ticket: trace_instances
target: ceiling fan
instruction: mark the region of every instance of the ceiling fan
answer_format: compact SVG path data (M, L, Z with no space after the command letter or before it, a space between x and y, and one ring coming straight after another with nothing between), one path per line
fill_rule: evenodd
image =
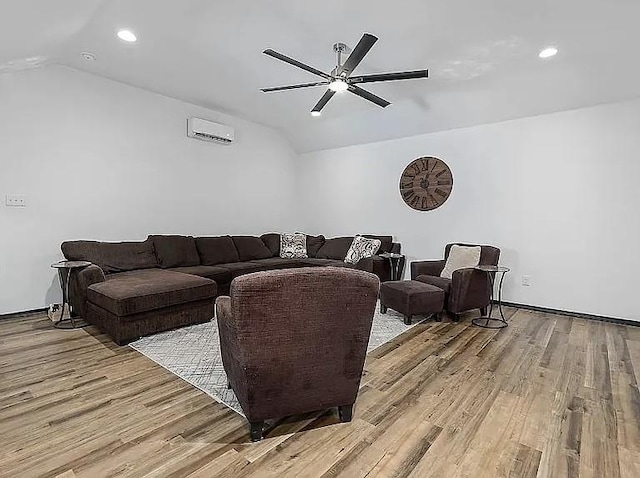
M262 53L302 69L323 78L323 81L276 87L266 88L261 89L264 93L311 87L328 86L328 89L311 111L312 116L320 116L323 108L336 92L348 91L384 108L391 104L387 101L356 85L359 84L410 79L428 78L428 69L403 72L350 76L379 38L366 32L343 64L341 58L347 47L344 43L337 43L332 47L337 56L337 66L328 74L268 48Z

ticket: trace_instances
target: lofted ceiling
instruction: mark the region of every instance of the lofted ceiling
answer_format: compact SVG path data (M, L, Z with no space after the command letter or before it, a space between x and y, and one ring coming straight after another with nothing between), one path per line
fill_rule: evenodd
M0 0L0 73L58 63L278 128L300 152L364 143L551 112L640 96L640 63L638 59L640 4L637 0L449 0L353 1L237 0L227 1L185 0ZM336 65L332 45L340 40L353 48L365 31L380 39L355 72L361 74L430 68L430 79L366 85L369 90L393 103L385 110L346 92L335 96L318 119L308 113L325 90L320 88L265 94L258 88L317 80L315 76L261 54L268 47L328 72ZM128 45L114 37L119 28L129 28L138 35L139 42ZM548 45L556 45L561 52L552 59L540 60L537 52ZM83 50L93 53L98 59L92 63L80 57Z

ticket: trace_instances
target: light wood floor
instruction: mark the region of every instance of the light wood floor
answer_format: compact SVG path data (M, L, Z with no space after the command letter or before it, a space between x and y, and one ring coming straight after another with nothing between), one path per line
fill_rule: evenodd
M274 429L261 444L249 444L245 420L128 347L118 347L94 329L65 331L54 329L43 314L0 321L0 476L21 477L35 476L88 477L119 476L262 477L315 476L512 477L640 477L640 398L637 379L640 375L640 328L509 309L509 328L496 332L470 326L468 316L460 324L431 322L417 326L369 356L353 422L340 425L334 411L291 420Z

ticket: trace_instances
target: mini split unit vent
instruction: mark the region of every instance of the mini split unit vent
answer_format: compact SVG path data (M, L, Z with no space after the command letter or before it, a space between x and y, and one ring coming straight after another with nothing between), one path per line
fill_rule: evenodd
M193 117L188 119L187 124L188 132L187 130L188 136L205 141L216 142L223 144L230 144L234 142L235 133L233 128L223 125L211 122L203 119Z

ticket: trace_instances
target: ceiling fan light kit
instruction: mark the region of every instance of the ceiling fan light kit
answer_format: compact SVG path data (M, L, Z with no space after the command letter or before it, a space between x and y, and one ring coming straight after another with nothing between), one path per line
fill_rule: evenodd
M336 55L337 66L330 73L326 73L273 50L267 49L262 53L323 78L323 81L276 87L265 88L261 90L266 93L312 87L327 86L327 90L310 112L312 116L321 116L321 111L331 98L338 92L348 91L383 108L388 107L391 103L358 86L357 84L402 80L428 78L428 70L419 70L391 73L350 76L373 46L378 39L373 35L365 33L344 63L342 63L342 55L347 51L347 46L343 43L334 44L333 49Z

